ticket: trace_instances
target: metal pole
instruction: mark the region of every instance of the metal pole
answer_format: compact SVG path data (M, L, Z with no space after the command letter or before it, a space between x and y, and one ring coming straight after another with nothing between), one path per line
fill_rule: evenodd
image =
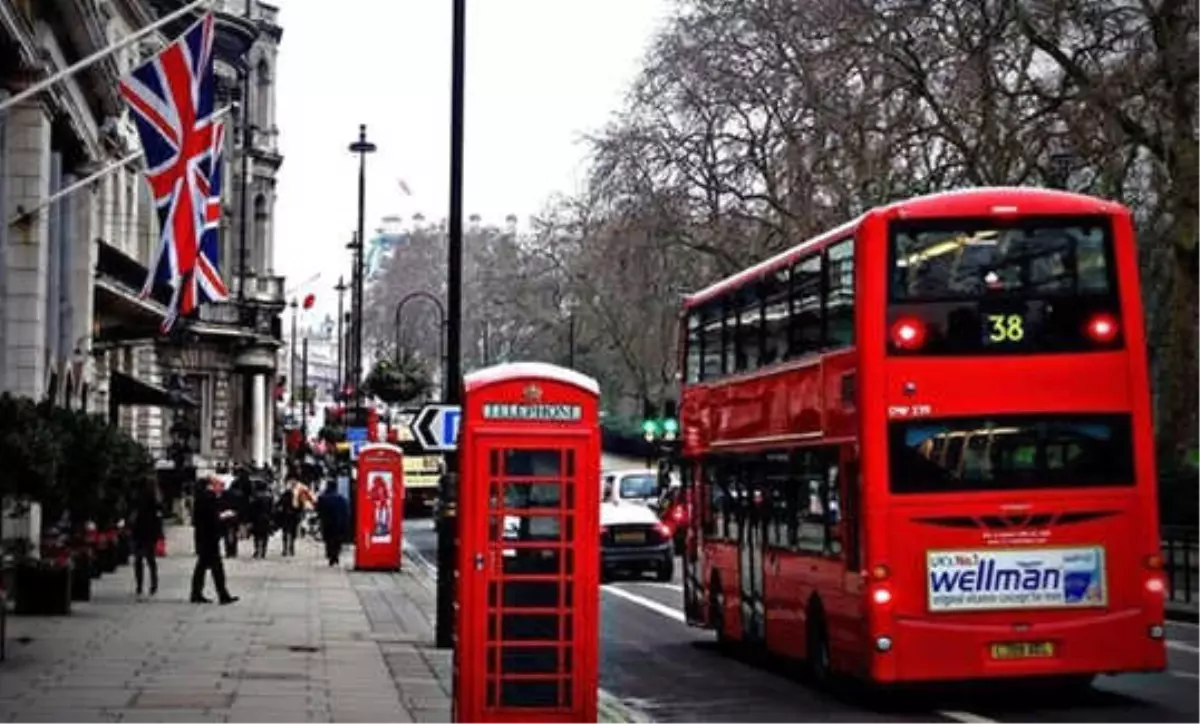
M450 189L448 272L448 312L446 374L444 394L447 404L460 403L461 325L462 218L465 39L466 0L453 0L452 43ZM441 482L439 511L443 518L438 527L438 555L436 645L440 648L453 648L456 561L458 460L456 450L445 455L445 475Z
M360 124L358 140L349 146L349 150L359 155L360 161L358 192L356 277L355 281L354 300L355 364L354 377L356 406L361 407L363 403L361 388L363 357L363 307L364 285L364 264L366 239L364 226L365 220L365 188L366 184L365 167L366 155L375 151L377 146L367 141L366 124Z
M344 294L347 288L344 282L344 277L339 276L338 284L334 287L338 294L338 308L337 317L338 321L337 334L337 369L336 378L335 395L340 395L343 389L343 313L343 300Z
M291 333L289 363L290 367L289 378L289 407L294 416L295 410L296 386L296 348L297 326L297 310L298 306L297 302L294 298L290 305L292 309Z
M160 28L193 11L202 5L209 5L212 0L194 0L194 1L139 30L104 48L18 93L5 100L0 102L0 112L5 110L43 91L61 80L74 74L90 66L108 56L136 42Z
M308 378L308 339L307 335L302 341L302 378L301 391L304 399L301 400L302 440L306 442L308 438L308 432L307 428L309 401Z

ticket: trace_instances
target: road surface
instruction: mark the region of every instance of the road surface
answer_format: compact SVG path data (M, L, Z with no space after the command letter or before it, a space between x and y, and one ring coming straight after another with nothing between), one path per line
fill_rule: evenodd
M789 672L776 663L752 661L716 651L711 632L689 628L682 622L680 566L674 582L630 581L603 585L600 687L657 721L954 721L972 723L1054 721L1198 721L1198 628L1189 624L1168 625L1170 672L1153 675L1129 675L1101 678L1093 691L1069 699L1057 694L1012 696L1012 691L948 690L887 698L859 690L837 698L808 686L801 673ZM431 564L436 561L436 537L429 520L406 520L406 543ZM639 463L605 458L605 467L635 466Z

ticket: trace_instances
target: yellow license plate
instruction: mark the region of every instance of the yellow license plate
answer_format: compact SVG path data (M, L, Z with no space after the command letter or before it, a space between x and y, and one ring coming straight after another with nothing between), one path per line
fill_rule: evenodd
M1004 660L1034 658L1049 658L1055 656L1055 647L1053 642L1015 642L1013 643L1005 643L991 644L991 654L993 659Z
M615 541L618 543L643 543L645 540L645 534L641 532L619 532L615 534Z

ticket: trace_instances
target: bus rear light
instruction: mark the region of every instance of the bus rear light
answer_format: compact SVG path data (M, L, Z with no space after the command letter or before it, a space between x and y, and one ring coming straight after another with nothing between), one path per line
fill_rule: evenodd
M1152 554L1146 557L1145 564L1146 568L1150 570L1161 570L1163 565L1163 561L1161 556L1156 554Z
M890 576L890 570L885 564L878 564L871 569L870 576L872 579L880 581L885 580Z
M892 595L889 589L885 588L877 588L872 591L872 599L875 604L880 605L885 605L891 602L892 598Z
M891 329L891 337L893 345L898 349L907 350L918 350L924 345L926 337L926 328L923 322L917 319L909 318L902 318L894 323Z
M600 537L604 537L608 535L609 530L607 526L602 525L600 528Z
M1089 338L1098 343L1108 343L1113 341L1116 337L1119 329L1117 321L1113 315L1106 313L1098 313L1089 318L1086 327L1086 332Z
M1158 595L1163 593L1165 589L1165 584L1162 578L1158 576L1154 576L1146 579L1145 584L1146 589L1149 593Z

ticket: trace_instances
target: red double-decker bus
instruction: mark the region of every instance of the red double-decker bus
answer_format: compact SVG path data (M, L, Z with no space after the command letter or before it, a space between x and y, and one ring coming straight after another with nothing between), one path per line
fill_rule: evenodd
M820 679L840 673L882 683L1038 676L1084 685L1099 673L1162 670L1164 608L1149 394L1134 235L1129 211L1116 203L1057 191L996 187L943 193L885 206L688 297L683 313L681 474L699 502L685 556L684 604L689 623L715 629L720 640L744 642L808 662Z

